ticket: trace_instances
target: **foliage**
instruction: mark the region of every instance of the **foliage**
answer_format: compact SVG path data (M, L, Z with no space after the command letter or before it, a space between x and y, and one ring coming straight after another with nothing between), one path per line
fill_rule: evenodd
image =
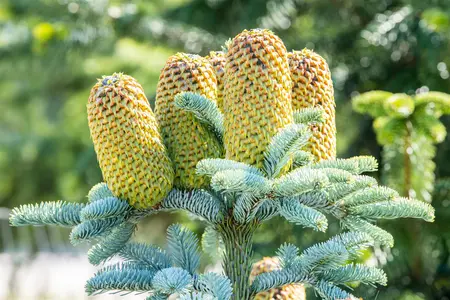
M442 142L445 138L446 134L445 126L439 121L439 117L450 112L450 95L436 92L421 93L413 97L403 94L393 94L382 91L373 91L353 97L353 106L356 111L369 114L374 117L374 128L379 143L384 146L383 151L383 179L385 184L401 191L404 196L415 197L422 200L430 202L434 183L434 172L435 166L432 160L436 152L434 144Z
M384 230L369 222L376 219L408 217L434 221L434 210L427 204L411 199L400 198L394 191L378 186L373 182L368 186L362 172L375 170L377 164L372 157L362 157L315 163L295 168L283 176L275 176L274 170L284 169L290 162L285 155L304 145L308 136L308 128L299 123L285 128L275 136L264 154L266 163L262 169L223 159L208 159L199 163L198 172L212 177L210 189L189 191L173 190L163 201L160 206L145 210L126 206L123 200L110 196L104 184L96 185L90 193L90 203L78 211L79 218L70 216L77 225L72 228L71 237L73 243L85 241L98 242L88 253L90 262L97 264L119 254L125 261L99 270L86 284L86 293L93 294L109 291L121 291L148 292L151 298L163 298L176 293L183 299L197 293L222 299L248 298L256 293L288 284L309 284L325 299L348 298L352 295L343 289L348 283L356 281L366 284L386 284L386 277L382 270L351 263L364 249L377 243L385 243L385 236L378 234ZM283 245L279 250L282 269L256 276L251 287L247 287L248 278L238 270L249 264L250 248L241 252L241 260L230 248L252 244L251 235L265 218L260 219L258 212L266 201L270 201L274 208L273 215L279 214L289 222L323 231L327 228L327 215L342 221L345 226L354 230L336 236L325 242L314 245L301 252L294 245ZM216 274L198 275L200 256L197 236L175 223L167 229L167 252L154 246L129 242L137 222L145 216L169 209L184 209L201 216L211 225L211 230L221 237L225 245L224 262L229 278ZM52 224L69 224L66 211L72 212L73 208L68 204L59 202L57 212L50 203L22 206L14 210L11 216L11 224L18 226L48 224L48 215L63 216ZM302 200L307 194L321 193L321 206L316 202ZM197 109L206 114L201 105L192 105L189 109ZM206 236L205 245L211 244L211 239ZM201 97L195 96L192 101L203 101ZM216 110L211 110L210 114L221 114ZM372 227L358 226L362 222Z
M378 142L383 145L382 160L383 164L382 177L387 185L400 191L403 196L415 196L424 201L431 202L432 199L439 202L443 200L442 193L447 188L444 181L435 186L434 168L435 144L442 142L445 138L446 132L445 126L438 120L441 116L449 113L450 105L450 95L438 92L429 92L417 94L413 97L401 94L394 94L382 91L372 91L356 96L353 100L353 106L356 111L370 114L374 119L374 129L377 135ZM405 224L396 229L397 232L407 232L408 239L402 242L399 247L408 260L400 259L389 264L388 273L392 273L393 280L399 280L407 267L411 269L413 282L423 282L428 274L437 280L441 276L442 268L446 269L448 230L441 229L443 251L439 249L443 260L433 263L431 268L427 253L428 249L411 250L417 242L424 243L437 234L433 227L423 228L413 224ZM446 292L446 288L443 286L428 292L438 298ZM432 198L432 193L436 194Z

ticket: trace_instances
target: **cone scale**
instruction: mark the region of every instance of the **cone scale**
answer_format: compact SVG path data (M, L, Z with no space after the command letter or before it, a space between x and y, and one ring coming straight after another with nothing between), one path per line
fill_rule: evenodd
M207 58L213 67L214 69L217 81L217 105L222 112L223 112L223 101L224 87L225 65L226 62L225 53L221 51L211 51Z

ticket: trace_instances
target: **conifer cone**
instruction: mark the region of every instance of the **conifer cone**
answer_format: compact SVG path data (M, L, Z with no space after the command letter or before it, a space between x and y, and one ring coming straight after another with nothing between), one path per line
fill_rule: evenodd
M216 102L219 109L223 112L223 98L224 86L225 64L226 60L225 57L225 53L221 51L211 51L207 58L213 67L214 68L217 81L217 97Z
M160 127L164 142L168 149L169 155L174 164L175 173L174 186L183 189L203 188L209 184L207 177L196 175L196 165L201 159L223 157L223 148L213 133L197 120L193 114L175 106L174 99L177 94L183 92L192 92L197 93L213 101L216 99L216 93L217 83L213 68L207 60L197 55L179 53L169 58L161 72L157 88L155 112Z
M263 154L273 137L280 129L293 122L293 117L291 99L291 83L286 49L281 39L268 30L258 30L244 31L238 35L229 43L226 57L224 99L224 145L226 152L226 158L261 167L263 163Z
M291 285L286 285L280 288L276 288L266 291L258 293L254 298L254 300L283 300L281 299L290 300L306 300L305 290L304 286L299 284L289 284ZM264 257L262 260L254 264L253 267L250 278L251 282L258 274L274 271L280 269L278 258Z
M156 120L145 95L142 87L135 79L130 76L115 72L112 76L103 77L91 90L87 106L89 128L101 170L105 181L114 195L129 202L129 204L137 208L148 208L157 204L171 191L174 174L173 168L161 138Z
M312 128L313 135L310 140L310 144L306 149L314 154L317 160L336 159L336 136L335 113L335 108L333 84L331 78L331 74L327 63L320 55L306 48L301 51L293 51L288 54L289 63L292 81L292 105L294 110L309 107L321 107L324 111L325 122L323 124L313 125Z

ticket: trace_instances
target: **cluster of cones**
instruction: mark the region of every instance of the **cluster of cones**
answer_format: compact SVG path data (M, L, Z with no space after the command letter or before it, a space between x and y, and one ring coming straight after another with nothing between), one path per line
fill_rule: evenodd
M160 74L157 90L155 112L151 109L142 87L135 79L125 74L117 73L100 79L91 91L87 107L90 131L104 179L114 195L129 202L133 207L146 209L157 206L172 188L187 189L199 189L208 187L208 179L195 173L195 167L200 160L207 158L225 158L261 167L263 160L263 154L276 132L293 122L293 111L306 107L323 108L325 123L313 125L311 138L306 150L310 152L319 160L335 158L336 152L334 97L330 72L327 63L321 56L310 50L288 52L281 39L270 31L257 29L242 32L226 44L224 51L212 52L206 57L182 53L170 56ZM224 133L221 141L192 114L175 105L175 96L182 92L191 92L200 94L216 104L223 116ZM268 292L256 299L304 299L304 289L301 285ZM254 268L269 271L270 267L259 267L268 263L267 258Z

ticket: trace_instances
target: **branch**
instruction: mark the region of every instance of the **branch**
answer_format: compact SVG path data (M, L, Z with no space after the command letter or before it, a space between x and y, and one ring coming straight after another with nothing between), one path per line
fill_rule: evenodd
M297 272L293 270L289 269L284 269L280 270L277 270L270 272L260 274L256 276L252 284L252 290L256 293L279 287L284 285L296 283L297 284L312 284L315 282L315 278L306 274L302 272Z
M365 233L355 231L357 232L348 232L342 233L332 238L332 240L338 241L338 242L342 243L352 258L357 258L361 251L366 249L369 247L374 245L374 239L369 235Z
M239 195L236 200L234 205L233 212L234 217L238 222L242 224L248 222L254 218L260 205L261 201L256 196L249 193L244 193Z
M154 294L146 298L146 300L168 300L169 298L170 297L164 294L158 293L154 293Z
M328 282L322 280L317 283L318 284L313 285L314 288L323 299L329 300L333 300L340 299L338 300L353 299L355 298L352 295L336 286Z
M212 223L218 223L223 217L223 208L222 203L218 199L207 192L202 190L185 191L173 189L166 197L163 201L160 208L162 210L183 209L188 211L203 218Z
M376 241L380 243L389 247L393 247L394 243L394 240L392 235L386 231L366 221L361 218L354 216L348 216L341 220L342 226L350 230L364 233L372 237Z
M101 219L112 217L124 216L133 209L128 203L127 201L121 200L115 197L108 197L96 201L89 204L80 211L80 217L82 221Z
M333 168L323 168L322 167L321 172L322 170L329 180L330 183L333 184L350 183L354 181L354 178L351 173L344 170Z
M429 93L425 93L417 94L414 99L415 99L416 105L418 107L422 105L434 104L434 108L431 109L437 110L439 118L440 114L450 114L450 95L445 93L439 92L427 92Z
M123 258L127 261L142 265L149 269L153 270L156 272L163 269L168 268L171 266L170 260L166 253L161 249L155 246L141 243L128 243L119 251L119 256Z
M201 95L189 92L183 92L175 96L174 104L179 107L193 113L200 121L208 126L215 134L219 141L223 140L224 127L223 122L223 116L215 102L202 96Z
M384 108L388 116L395 118L406 118L411 115L414 111L415 107L414 101L411 96L403 93L396 93L385 100L384 104Z
M183 293L187 291L192 288L193 280L192 276L185 270L181 268L175 267L171 267L159 271L155 274L152 280L152 286L155 291L162 294L171 295L177 293Z
M72 227L81 223L80 214L81 210L84 208L84 204L64 202L65 201L58 201L54 202L44 202L37 204L26 204L13 209L10 215L10 224L13 226L21 226L32 225L36 226L47 225L57 225L67 227Z
M242 170L250 173L254 173L255 175L264 176L264 174L257 168L253 166L240 162L219 158L214 158L210 159L204 159L197 163L196 170L197 174L204 175L212 177L217 173L221 171L230 170Z
M422 135L426 138L431 138L433 143L440 143L444 141L447 134L446 128L444 124L436 117L426 112L420 111L422 112L415 112L415 113L411 120L413 127L418 134Z
M352 193L346 196L339 201L339 204L344 206L348 208L349 207L360 205L378 203L376 202L392 201L399 196L398 192L392 189L386 187L380 186L370 187L359 190Z
M217 173L212 177L211 182L211 187L216 191L223 191L229 193L235 192L242 193L246 193L251 194L256 196L261 196L269 192L271 187L269 180L259 175L253 173L238 169L239 170L227 170L221 171Z
M106 198L111 197L115 197L111 191L109 189L106 183L102 182L97 184L92 187L88 194L88 200L89 202L93 202Z
M125 222L120 225L112 230L110 234L108 235L102 240L97 244L92 247L88 252L88 259L90 263L94 265L98 265L103 262L109 259L123 249L125 245L131 238L136 228L136 224Z
M359 157L354 157L346 159L324 160L316 163L310 166L312 168L332 168L344 170L354 175L359 175L365 172L373 172L378 170L378 164L375 158L370 156L357 156Z
M295 265L295 262L297 258L299 253L299 249L295 246L291 244L286 244L285 242L277 251L277 256L279 257L280 263L280 267L283 269L287 269Z
M362 175L358 175L353 177L354 181L347 183L333 184L323 189L327 193L329 202L334 203L339 200L348 195L358 190L368 187L377 186L377 182L374 178L367 176Z
M319 189L329 184L329 180L325 173L319 170L315 170L306 167L304 168L297 169L275 180L273 185L274 193L278 196L283 196L287 197L294 196L317 189Z
M114 228L121 224L126 220L122 217L113 217L104 219L96 220L92 220L86 221L80 224L73 228L70 234L70 238L71 242L75 245L83 241L87 241L96 238L104 236L110 232Z
M216 298L213 296L212 295L200 292L192 291L194 292L185 293L180 295L178 299L179 300L216 300L219 298Z
M195 288L202 292L209 294L221 300L226 300L231 299L232 295L232 288L231 281L225 276L214 273L208 273L204 274L201 274L198 278Z
M154 271L129 263L120 263L106 267L99 271L91 278L86 282L85 289L88 295L91 295L103 293L107 291L112 291L116 290L123 291L148 292L152 289L152 284L151 282L155 273Z
M284 217L288 221L305 227L309 227L319 231L325 232L327 228L328 224L326 217L321 213L312 208L311 208L300 203L297 199L293 198L285 198L280 201L280 215Z
M318 107L308 107L295 111L294 112L294 122L297 124L303 124L307 125L323 123L325 122L324 115L324 110Z
M273 178L279 175L282 170L287 166L294 156L295 151L302 148L308 141L311 135L311 133L308 127L302 124L290 124L283 129L272 138L271 142L264 153L264 171L269 178Z
M345 264L345 263L349 258L349 253L346 248L344 244L340 241L336 239L331 239L325 242L316 244L310 247L303 251L296 263L296 269L304 270L305 272L316 271L322 271L337 268Z
M352 282L360 282L364 284L379 284L385 286L387 283L387 278L385 273L380 269L359 264L350 264L337 268L337 269L325 271L321 276L322 280L330 282L334 284L344 284Z
M395 200L360 205L349 207L348 211L352 214L369 218L383 218L387 219L404 218L419 218L429 222L434 222L434 210L432 206L427 203L421 201L405 198L396 198Z
M254 216L257 219L261 222L266 221L279 214L279 206L277 202L271 199L262 199L256 208L257 210Z
M194 233L188 230L183 228L178 224L172 224L167 230L167 240L168 244L167 249L169 257L170 257L175 265L182 268L182 269L187 270L190 274L194 274L198 268L200 263L200 254L198 246L198 240Z
M367 113L374 117L378 117L388 115L384 108L384 103L389 97L393 95L392 93L384 91L371 91L359 95L352 98L352 104L354 110L360 113Z
M293 169L305 166L311 164L315 159L314 155L309 152L301 150L298 150L293 153L292 164Z

